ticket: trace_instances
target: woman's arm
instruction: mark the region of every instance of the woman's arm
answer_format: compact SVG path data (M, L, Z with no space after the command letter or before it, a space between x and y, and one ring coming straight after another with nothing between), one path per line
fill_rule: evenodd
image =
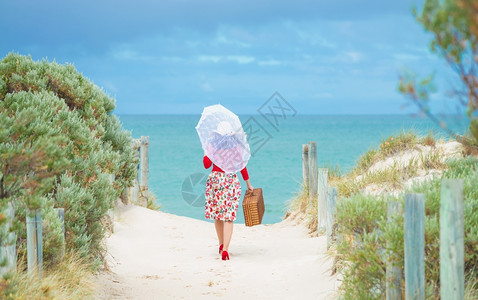
M250 182L249 178L247 181L246 179L246 182L248 190L252 192L254 188L253 187Z
M211 167L212 163L212 161L205 155L204 154L203 161L204 167L207 169Z
M245 167L241 170L241 174L247 185L248 189L248 190L252 192L253 191L253 187L250 182L248 172L246 167Z

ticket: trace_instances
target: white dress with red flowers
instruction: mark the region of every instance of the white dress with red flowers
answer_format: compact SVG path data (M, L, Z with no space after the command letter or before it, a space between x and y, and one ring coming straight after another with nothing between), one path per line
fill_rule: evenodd
M240 197L241 199L241 186L236 174L212 171L207 180L206 188L205 217L208 219L213 219L225 221L234 221L236 218Z
M208 219L213 219L225 221L233 221L236 219L237 211L241 197L241 186L236 174L230 173L226 173L221 169L212 163L212 161L206 156L204 156L203 161L204 166L206 169L213 165L213 169L208 178L206 185L206 190L205 194L206 198L205 205L205 217ZM248 180L249 178L246 166L241 172L241 174L244 180Z

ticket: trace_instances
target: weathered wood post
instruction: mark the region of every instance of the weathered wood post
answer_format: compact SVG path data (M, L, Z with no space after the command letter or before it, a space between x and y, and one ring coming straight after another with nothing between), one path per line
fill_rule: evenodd
M138 139L135 140L136 151L135 155L138 160L137 171L137 175L134 184L132 188L132 202L136 204L138 203L139 198L140 184L139 186L140 178L140 158L141 160L140 153L140 140Z
M402 299L401 284L403 274L401 269L396 263L397 257L391 253L387 254L386 269L386 300L393 300ZM387 207L387 218L388 222L394 222L395 218L403 214L403 211L401 203L397 201L389 201ZM390 241L387 241L387 248L390 248Z
M326 228L327 240L327 249L329 248L332 243L334 232L335 216L335 212L337 193L337 188L335 187L329 187L328 189L327 206L327 224ZM320 196L320 191L319 193L319 198ZM319 177L320 179L320 174Z
M318 228L318 232L322 232L326 230L327 218L327 209L328 187L327 189L328 183L328 168L318 168L318 203L317 208Z
M300 206L300 210L301 212L305 212L310 203L309 192L309 160L309 145L307 144L303 144L302 149L302 159L303 179L302 188L303 188L305 199L301 204Z
M6 224L6 232L8 232L7 240L0 243L0 279L6 274L10 272L15 271L16 267L16 236L14 232L8 233L13 222L14 216L14 208L12 203L10 202L7 207L4 213L8 221ZM3 262L5 265L2 266Z
M137 176L134 180L133 186L128 188L128 194L127 199L128 199L126 204L134 203L134 204L138 203L139 189L139 175L140 177L139 163L137 166ZM140 140L136 139L132 139L132 147L135 152L135 157L139 162L140 158Z
M147 203L148 193L148 182L149 160L149 137L147 136L142 136L140 140L141 142L141 168L140 189L144 204L145 207Z
M425 196L422 194L406 194L405 201L404 232L405 268L405 299L425 299L425 279L424 256L424 212Z
M309 163L308 152L309 148L307 144L303 144L302 147L302 157L303 177L303 187L307 195L308 195L309 174Z
M464 299L464 210L463 187L463 180L457 179L443 179L441 185L440 227L440 295L441 299Z
M309 142L309 151L308 155L309 161L309 207L313 207L313 203L317 201L317 195L318 191L317 182L317 174L318 170L317 159L317 153L316 142Z
M40 277L42 276L43 266L43 248L42 225L42 219L39 210L35 210L35 214L32 216L30 216L28 210L26 215L27 235L27 257L28 271L31 275L36 272L37 272Z

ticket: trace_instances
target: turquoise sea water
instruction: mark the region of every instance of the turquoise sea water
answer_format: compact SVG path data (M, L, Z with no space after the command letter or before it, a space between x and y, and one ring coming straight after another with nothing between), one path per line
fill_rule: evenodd
M302 145L311 141L317 141L318 165L338 166L344 171L349 170L366 150L378 146L382 139L386 138L403 130L412 129L423 135L432 130L436 135L447 138L446 134L437 126L428 120L404 115L335 116L303 115L283 119L275 128L260 116L240 116L242 123L253 124L255 129L261 129L262 135L257 137L268 137L250 144L253 154L247 166L253 187L262 187L266 206L263 224L279 222L285 214L288 201L299 191L302 180ZM201 178L201 174L207 175L211 170L205 170L202 164L203 152L195 127L201 115L119 115L125 129L131 131L134 138L145 136L150 136L150 159L149 188L155 195L163 211L204 220L203 206L192 205L183 199L183 183L188 180ZM447 124L459 133L464 133L466 126L466 121L448 118ZM188 195L193 194L200 195L204 194L205 186L193 183ZM239 209L237 222L244 223L242 208ZM244 192L247 187L238 173Z

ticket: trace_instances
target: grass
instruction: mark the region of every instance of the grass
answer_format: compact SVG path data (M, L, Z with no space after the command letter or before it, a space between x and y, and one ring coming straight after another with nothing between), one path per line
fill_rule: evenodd
M296 194L289 202L288 205L288 211L286 214L285 218L287 218L291 216L291 212L299 212L304 213L306 212L309 201L308 200L308 185L302 185L301 189Z
M304 218L308 228L309 228L309 234L316 235L317 233L317 201L313 202L310 204L309 200L308 189L308 185L303 185L301 189L296 194L288 203L288 209L284 218L285 219L289 218L294 219L297 217Z
M436 169L440 170L446 168L442 154L436 151L431 151L425 154L421 154L418 159L410 159L407 165L400 165L396 163L388 168L370 172L370 168L379 162L398 154L408 150L418 149L418 145L435 148L437 141L430 132L424 137L418 136L414 131L407 131L401 132L396 136L392 136L383 140L377 149L373 148L368 151L361 156L356 165L349 173L329 180L331 184L337 186L339 195L348 197L359 192L367 186L371 184L381 185L384 191L399 189L403 187L403 182L413 177L417 176L420 169L427 171L432 169Z
M430 152L427 154L421 154L420 159L421 164L422 168L426 170L437 169L442 169L446 168L446 164L445 164L443 155L441 153L435 152Z
M329 185L333 186L337 186L339 195L347 197L358 193L366 187L372 185L380 186L383 191L389 191L399 189L403 187L403 182L413 177L417 176L420 166L419 162L412 158L407 165L400 165L396 162L390 167L377 170L372 172L368 171L361 174L354 172L341 177L331 180Z
M158 211L162 208L161 207L157 202L156 197L151 191L148 191L148 196L146 202L146 208L153 210Z
M370 169L375 164L388 158L408 150L418 149L418 145L436 148L437 141L431 132L422 137L418 136L414 131L403 131L398 134L382 140L380 144L377 148L373 148L363 154L357 162L355 167L347 174L342 173L338 166L331 166L325 165L320 167L329 168L329 186L336 186L338 190L338 196L347 197L358 193L368 186L371 189L376 188L377 192L382 191L384 192L397 190L403 188L403 183L409 179L417 176L420 170L428 171L434 169L442 170L447 167L444 162L443 155L435 151L428 152L415 159L410 159L406 165L400 165L396 163L389 167L376 170L372 172ZM304 186L301 191L293 198L289 206L289 211L297 211L306 212L308 211L313 215L309 218L314 222L316 214L316 203L312 203L312 207L309 209L307 193L304 192ZM312 223L310 227L315 227Z
M157 202L156 197L153 193L152 191L148 190L142 191L140 188L137 202L133 200L131 204L145 207L152 210L158 211L162 208L161 207Z
M469 135L467 136L457 136L457 140L463 144L464 146L464 151L466 155L471 155L478 156L478 140Z
M421 137L417 135L413 130L399 132L398 135L383 139L377 149L373 148L363 154L357 163L355 168L352 169L351 173L356 174L365 173L373 164L392 156L403 151L414 149L418 144L435 148L437 141L430 131L426 136Z
M428 132L426 136L425 136L421 139L421 143L426 146L435 147L436 145L436 140L431 132Z
M419 137L413 132L403 132L396 136L384 139L378 148L369 150L360 158L355 167L347 174L340 173L337 168L331 168L328 185L338 187L338 195L336 212L337 230L340 236L332 247L335 252L335 264L332 270L340 272L344 279L340 288L344 299L382 299L386 289L384 256L390 255L398 266L403 266L403 215L398 216L392 223L386 217L387 201L392 200L404 203L404 192L422 193L426 196L425 211L425 265L426 291L427 299L439 299L439 224L440 190L441 178L460 178L464 179L465 216L465 299L478 299L478 255L475 250L478 243L478 189L476 183L478 179L478 158L466 155L466 147L463 153L466 157L459 159L445 160L444 154L437 147L438 142L431 133L423 137ZM317 200L310 205L305 185L290 202L288 214L306 220L311 231L317 231ZM430 174L430 170L438 170L441 177L436 176L429 181L414 184L405 188L405 184L409 179ZM408 160L401 156L401 160L395 159L386 168L384 164L373 166L378 162L400 155L408 150L417 150Z
M62 261L57 265L51 268L46 269L41 279L36 276L29 276L25 270L25 266L19 266L17 272L4 279L0 279L0 299L91 299L93 296L93 285L92 281L93 277L92 272L93 267L86 261L69 252Z
M413 149L422 139L418 137L414 131L403 131L395 136L391 136L387 139L383 139L378 148L379 149L371 149L361 156L355 167L351 173L358 174L366 172L371 166L379 161L398 153L402 151L409 150Z
M399 201L403 208L404 198L403 192L397 196L380 197L360 193L347 197L338 198L336 217L338 228L338 232L342 237L336 247L338 260L337 269L343 276L344 280L341 289L343 299L380 299L385 292L385 258L384 254L391 255L398 266L404 266L403 221L403 215L399 215L393 222L388 221L386 215L387 200ZM477 230L478 216L474 208L478 207L478 189L476 183L478 179L478 159L473 157L466 157L462 159L451 160L447 162L448 168L443 171L442 178L462 178L464 182L465 212L465 299L477 299L478 291L478 286L476 245L478 245L478 234ZM428 182L414 185L406 191L414 193L421 193L425 195L425 263L426 299L439 299L440 290L439 285L439 221L441 178L436 178Z
M359 193L367 187L369 191L377 193L384 192L389 192L403 188L403 183L409 179L417 176L420 169L430 170L431 169L441 169L447 167L443 162L443 156L434 151L423 155L416 159L410 159L406 165L401 165L396 162L390 167L378 169L374 171L369 170L373 165L390 157L398 154L404 151L415 149L419 145L425 145L431 147L435 147L437 142L431 133L423 137L419 137L414 131L404 131L396 135L382 140L381 144L376 148L371 149L362 155L355 166L348 174L344 174L338 166L333 166L325 165L320 167L329 169L328 186L337 186L339 197L348 197ZM303 187L292 200L289 205L289 211L298 211L307 215L309 229L314 232L317 228L317 201L313 201L309 206L308 191L308 187Z
M465 284L465 293L464 298L465 300L469 300L478 299L478 277L475 273L471 272L464 277L469 279L468 280Z

